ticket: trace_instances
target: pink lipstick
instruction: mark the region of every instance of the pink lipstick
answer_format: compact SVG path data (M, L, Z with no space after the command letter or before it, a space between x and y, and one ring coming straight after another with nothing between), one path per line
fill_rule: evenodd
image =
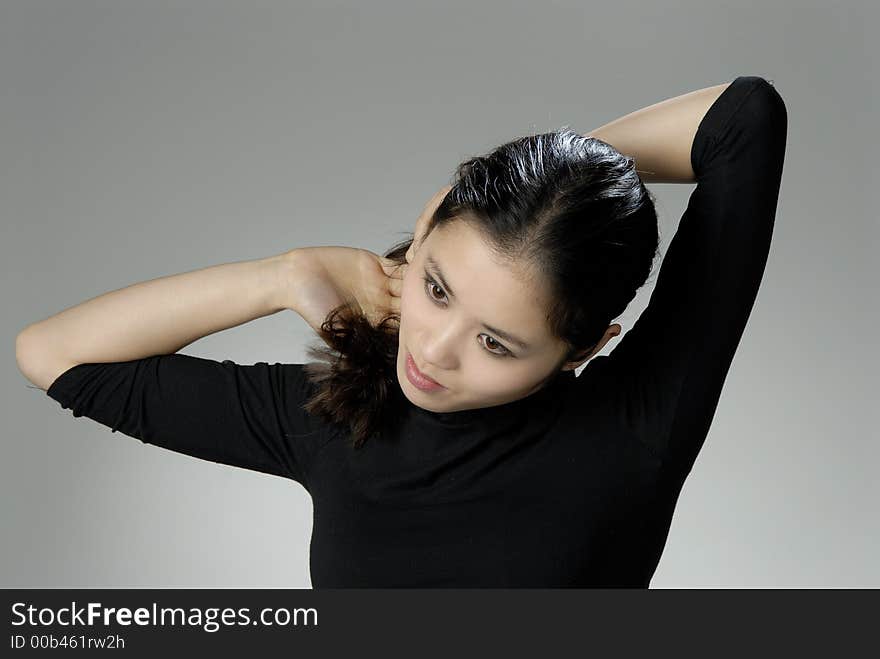
M441 390L446 388L419 371L410 353L407 351L406 368L406 373L409 380L414 386L423 391L428 392L432 392Z

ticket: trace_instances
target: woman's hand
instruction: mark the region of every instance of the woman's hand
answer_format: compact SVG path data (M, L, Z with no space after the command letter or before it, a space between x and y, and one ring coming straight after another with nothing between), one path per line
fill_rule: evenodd
M447 194L451 190L451 186L445 186L432 197L425 206L420 216L417 221L413 241L405 256L407 264L411 264L418 248L424 240L430 219Z
M387 314L400 314L400 299L403 278L407 268L424 239L430 219L451 188L447 184L428 201L417 221L413 241L405 256L407 262L400 264L364 249L332 246L294 249L287 253L289 260L287 291L285 307L296 311L319 335L321 325L332 310L347 301L352 301L375 327Z
M288 307L297 312L319 334L321 325L332 310L345 302L353 301L374 327L386 316L392 313L399 314L403 273L406 265L400 266L395 262L364 249L345 247L330 246L294 249L290 253L292 266L290 271Z

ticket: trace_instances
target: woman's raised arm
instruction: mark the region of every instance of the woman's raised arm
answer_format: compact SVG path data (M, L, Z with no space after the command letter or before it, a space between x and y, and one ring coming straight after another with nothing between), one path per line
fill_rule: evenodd
M691 183L695 181L690 154L697 128L708 109L730 83L721 84L704 88L661 101L618 118L590 132L587 136L597 138L611 145L618 151L635 159L636 168L644 183Z
M783 173L788 121L786 103L773 85L761 76L741 75L724 87L699 122L689 155L697 182L665 254L647 307L609 355L596 357L589 363L594 377L603 378L610 403L619 407L631 433L649 445L665 461L667 473L685 478L706 439L726 377L753 308L769 255ZM581 386L596 390L589 378ZM661 143L669 139L666 132L657 139Z
M19 368L29 381L46 390L59 374L76 364L130 361L162 354L172 354L200 338L277 312L287 307L285 298L290 291L293 251L266 258L223 264L142 282L95 297L28 326L16 338L16 355Z

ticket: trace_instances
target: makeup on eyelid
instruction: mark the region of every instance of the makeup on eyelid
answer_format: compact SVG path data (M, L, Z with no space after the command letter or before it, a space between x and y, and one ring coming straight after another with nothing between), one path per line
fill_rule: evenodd
M436 277L439 281L438 288L442 288L451 298L455 298L456 294L446 281L442 273L438 262L430 254L426 256L424 270L425 275ZM528 350L529 346L526 342L504 331L484 323L482 324L488 331L500 336L502 340L505 340L516 345L523 350ZM433 269L433 273L428 270Z
M434 297L430 290L430 286L435 286L442 291L443 289L430 275L426 269L422 278L425 283L425 289L428 297L439 306L443 306L441 302ZM494 352L491 347L486 346L486 349L492 356L501 358L510 357L514 357L513 353L505 346L497 340L492 337L482 334L485 336L499 347L503 352Z

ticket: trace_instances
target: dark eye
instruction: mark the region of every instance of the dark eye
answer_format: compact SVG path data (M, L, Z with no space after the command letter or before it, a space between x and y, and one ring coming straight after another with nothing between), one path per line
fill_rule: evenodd
M445 295L441 287L429 277L425 276L424 279L425 283L425 287L428 295L433 301L438 302L442 300ZM435 293L439 290L439 297Z
M426 294L433 302L439 306L445 306L442 301L446 296L442 288L426 273L423 277ZM482 333L480 336L486 337L484 344L491 355L498 357L505 357L511 354L509 350L490 336Z
M506 356L509 352L506 347L496 341L496 340L487 334L480 335L486 337L484 343L491 353L498 356ZM495 352L496 348L500 350L499 352Z

